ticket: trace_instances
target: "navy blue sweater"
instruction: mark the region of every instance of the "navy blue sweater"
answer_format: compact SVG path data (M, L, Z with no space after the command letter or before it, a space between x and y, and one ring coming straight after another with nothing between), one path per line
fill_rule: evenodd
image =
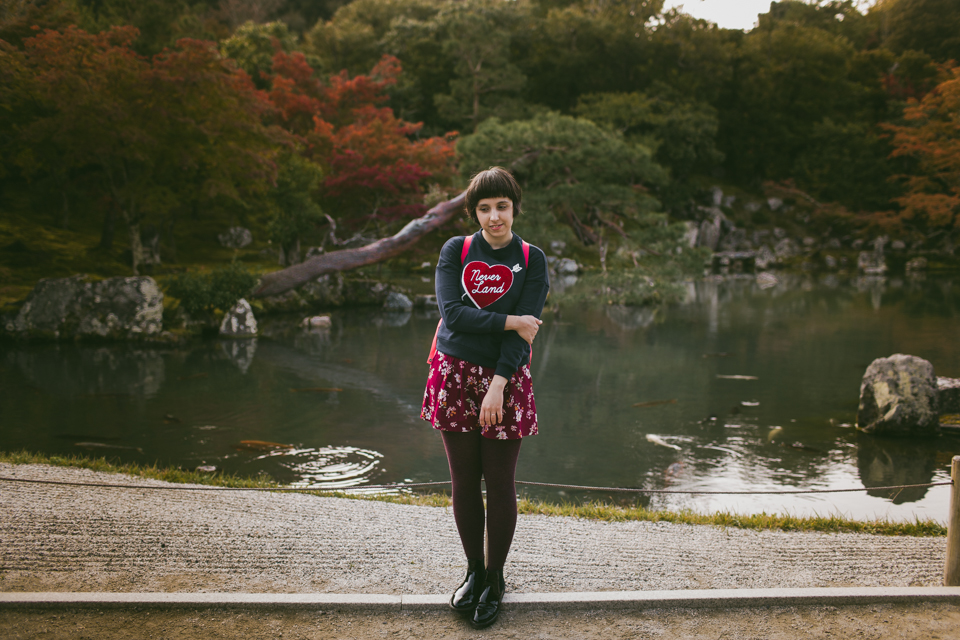
M515 232L511 243L500 249L492 249L479 231L474 234L468 254L461 265L461 255L464 237L456 237L447 241L441 251L436 271L436 293L443 321L438 333L437 351L486 367L495 368L497 374L509 380L519 367L529 363L530 347L517 332L504 330L507 315L532 315L540 318L549 288L546 259L542 250L530 245L529 264L525 266L521 239Z

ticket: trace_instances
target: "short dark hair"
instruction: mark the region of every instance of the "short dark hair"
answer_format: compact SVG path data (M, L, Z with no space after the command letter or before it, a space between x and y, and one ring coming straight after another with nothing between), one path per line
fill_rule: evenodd
M465 210L468 216L475 222L479 223L476 213L476 208L480 200L488 198L497 198L506 197L512 201L514 216L518 216L522 213L521 204L522 190L512 174L507 170L497 165L486 170L478 172L472 177L465 196Z

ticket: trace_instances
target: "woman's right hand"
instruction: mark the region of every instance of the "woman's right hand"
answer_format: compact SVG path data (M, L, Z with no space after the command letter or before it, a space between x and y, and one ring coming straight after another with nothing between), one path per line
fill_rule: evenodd
M504 330L512 330L517 332L531 346L543 321L531 315L518 316L508 315Z

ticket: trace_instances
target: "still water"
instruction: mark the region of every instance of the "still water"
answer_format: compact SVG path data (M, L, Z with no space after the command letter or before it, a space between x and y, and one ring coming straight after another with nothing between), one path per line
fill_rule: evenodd
M563 484L710 491L758 491L864 487L948 481L950 456L960 453L960 436L946 435L919 443L860 435L854 428L860 380L871 360L902 351L931 360L938 375L960 377L960 294L950 278L867 280L782 276L779 285L762 289L752 278L689 283L685 304L658 310L621 308L548 310L535 346L533 369L541 434L524 441L517 479ZM186 348L154 349L126 346L5 346L0 354L0 449L106 456L117 460L194 468L203 464L246 475L262 472L291 485L358 490L369 484L449 480L440 438L418 416L436 313L334 312L331 330L298 329L298 318L271 320L262 325L264 336L255 341L209 341ZM949 486L923 489L792 496L659 495L632 499L653 508L771 512L946 521ZM528 495L555 501L595 498L623 500L623 494L520 487ZM289 445L283 448L241 442L256 441Z

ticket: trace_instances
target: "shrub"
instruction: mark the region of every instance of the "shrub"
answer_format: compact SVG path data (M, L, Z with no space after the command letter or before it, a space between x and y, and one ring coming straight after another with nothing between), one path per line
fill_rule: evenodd
M197 317L216 309L225 310L230 308L241 298L247 296L256 284L258 279L256 275L246 270L244 266L237 262L233 262L227 266L216 269L209 274L197 273L186 273L175 276L168 281L167 291L170 295L180 300L181 307L192 317Z

